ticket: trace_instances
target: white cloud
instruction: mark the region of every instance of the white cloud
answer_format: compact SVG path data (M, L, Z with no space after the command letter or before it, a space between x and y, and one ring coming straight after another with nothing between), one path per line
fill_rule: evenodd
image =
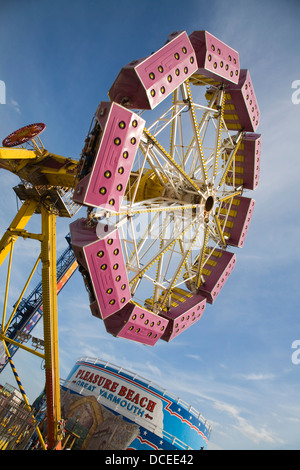
M259 374L251 373L253 374L243 375L242 377L247 380L257 381L264 380L268 380L276 378L274 374L269 374L257 373Z
M282 441L273 435L273 432L266 429L265 426L258 427L253 425L248 421L240 415L240 410L235 406L227 403L216 401L214 404L215 408L227 414L234 420L231 426L247 438L253 442L257 444L262 442L275 443L282 443Z
M193 359L198 361L202 359L201 358L199 355L191 354L186 354L186 357Z
M19 104L16 100L12 99L11 98L8 104L20 115L21 115L21 109Z

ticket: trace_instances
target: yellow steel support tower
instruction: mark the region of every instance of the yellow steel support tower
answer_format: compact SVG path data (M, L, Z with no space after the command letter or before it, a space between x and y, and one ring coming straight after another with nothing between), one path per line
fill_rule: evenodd
M46 384L47 406L48 432L48 444L50 448L54 448L55 444L59 439L58 430L58 423L61 418L60 409L59 360L58 349L58 336L57 313L57 290L56 267L56 216L45 208L43 206L42 211L42 231L43 237L41 245L42 276L43 314L44 340L45 344L45 364Z
M30 406L18 374L9 354L7 343L15 344L20 348L43 359L45 363L45 385L47 400L47 448L39 429L38 433L43 449L61 449L62 431L60 427L61 415L59 368L57 293L56 260L56 216L71 217L78 209L70 206L68 202L64 200L64 195L75 186L77 162L71 159L51 154L42 147L34 140L31 126L27 126L8 137L13 136L14 146L21 143L21 147L15 148L0 147L0 168L5 169L19 176L23 184L14 188L17 194L24 202L0 241L0 267L9 254L0 337L20 390L29 410ZM43 313L44 353L42 353L12 339L5 335L27 287L40 261L42 265L42 291ZM19 236L36 240L41 244L40 253L35 263L16 304L7 322L6 315L14 245ZM41 216L41 233L30 233L24 229L34 213ZM23 148L23 135L26 134L34 150Z
M41 251L30 277L30 279L40 259L42 263L42 289L43 311L44 346L44 354L39 353L17 342L19 347L40 357L45 360L45 374L46 384L47 406L48 438L48 448L52 449L56 446L60 439L60 432L58 424L61 418L60 409L59 364L58 341L57 310L57 290L56 267L56 215L42 204L41 209L42 234L33 234L23 230L29 219L28 215L33 212L37 205L37 201L25 201L16 217L0 241L0 264L2 264L7 254L9 254L9 259L2 320L2 327L0 338L4 343L6 352L8 354L6 343L17 343L5 335L14 314L16 306L7 323L6 318L7 301L12 263L13 247L18 236L35 239L41 241ZM24 396L24 391L17 380L21 392ZM19 300L20 301L25 290L24 288ZM30 283L26 282L25 288ZM12 369L16 377L16 371Z

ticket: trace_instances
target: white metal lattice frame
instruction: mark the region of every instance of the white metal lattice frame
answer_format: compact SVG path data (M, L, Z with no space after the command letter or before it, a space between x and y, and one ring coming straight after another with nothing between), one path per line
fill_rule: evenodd
M171 306L171 294L175 288L184 288L187 281L194 281L190 285L196 291L203 279L202 272L212 251L207 251L206 247L226 249L226 238L218 218L218 211L222 210L222 214L226 221L231 209L231 202L234 196L242 194L243 188L236 186L234 170L236 153L243 135L242 131L234 133L227 129L223 116L225 100L224 86L215 87L207 105L203 96L203 103L194 102L188 80L174 91L172 103L144 130L131 173L135 176L134 184L127 184L132 197L123 200L120 210L118 214L111 211L96 210L95 215L99 220L105 218L118 227L123 243L123 248L131 289L132 299L157 313L167 306ZM153 192L148 198L138 199L137 193L146 170L155 175L156 182L162 189L158 196ZM230 186L225 183L229 168L232 174ZM202 87L195 86L195 95L201 95ZM168 100L163 101L165 107Z

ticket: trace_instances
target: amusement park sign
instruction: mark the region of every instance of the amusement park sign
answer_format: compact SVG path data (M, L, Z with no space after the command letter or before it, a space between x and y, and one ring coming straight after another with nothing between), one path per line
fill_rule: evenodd
M124 416L126 422L133 423L139 428L139 434L130 445L130 449L183 449L198 449L206 447L211 432L211 428L202 415L177 397L169 393L152 382L122 368L98 359L80 358L71 370L62 388L66 391L70 390L71 394L87 397L94 396L99 405L116 415Z
M163 405L161 400L157 397L149 393L142 386L136 386L132 380L129 381L122 378L119 374L115 373L96 370L91 366L82 366L77 369L69 379L72 384L72 388L77 392L81 394L91 394L97 397L100 404L119 412L122 410L122 414L134 421L138 421L142 420L145 427L159 429L163 429ZM149 422L148 426L145 422Z

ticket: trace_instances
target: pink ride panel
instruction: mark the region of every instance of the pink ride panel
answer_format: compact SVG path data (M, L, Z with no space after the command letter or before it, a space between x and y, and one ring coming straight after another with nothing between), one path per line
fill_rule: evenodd
M243 137L244 149L244 160L243 187L247 189L254 190L258 185L259 181L260 169L261 147L261 134L248 133Z
M119 210L136 153L139 145L139 141L144 127L145 121L129 110L115 103L105 102L101 102L98 108L95 116L101 127L102 131L102 136L92 166L91 171L79 181L75 189L73 198L76 203L88 206L106 208L117 212Z
M228 212L229 207L229 203L223 203L219 217L222 229L225 222L225 227L223 230L223 233L226 238L226 242L231 246L242 247L244 243L246 237L250 222L254 210L255 204L255 200L245 197L238 196L238 197L233 198L232 203L230 207L229 214L226 221L225 220L225 216Z
M255 132L259 124L260 113L249 71L246 69L241 69L240 74L239 82L237 85L231 84L226 88L226 97L224 119L229 130L243 130L247 132Z
M118 76L109 91L110 99L130 108L147 109L153 109L197 70L197 63L193 47L186 32L179 32L170 37L170 41L165 44L161 49L149 56L132 62L122 68Z
M127 305L104 321L107 331L114 336L128 339L134 341L153 346L161 337L167 326L168 320L162 318L148 310L147 310L130 302Z
M163 312L159 315L164 318L169 320L169 323L161 339L168 341L172 340L176 336L184 331L193 324L195 324L201 317L204 311L206 303L206 298L201 295L194 295L187 291L186 292L185 296L181 296L177 306L172 306L168 312Z
M198 293L206 297L208 303L212 304L220 292L225 283L233 269L235 265L236 258L235 254L224 250L219 249L215 249L206 263L205 262L203 273L203 277L205 281L204 285L200 286Z
M219 82L231 82L237 84L239 79L240 70L239 61L239 53L206 31L194 31L190 36L191 42L196 54L198 69L196 73L198 75L202 75L206 77L212 78Z
M91 303L92 314L100 318L104 319L113 314L121 308L129 301L131 297L124 258L118 232L114 227L103 224L98 224L97 228L86 226L86 219L79 219L70 225L72 247L79 264L85 269L84 273L90 281L90 285L93 296Z
M246 133L243 138L235 157L234 172L234 178L232 169L229 171L226 178L226 184L231 185L238 186L242 185L246 189L255 190L258 185L260 172L261 141L261 134Z

